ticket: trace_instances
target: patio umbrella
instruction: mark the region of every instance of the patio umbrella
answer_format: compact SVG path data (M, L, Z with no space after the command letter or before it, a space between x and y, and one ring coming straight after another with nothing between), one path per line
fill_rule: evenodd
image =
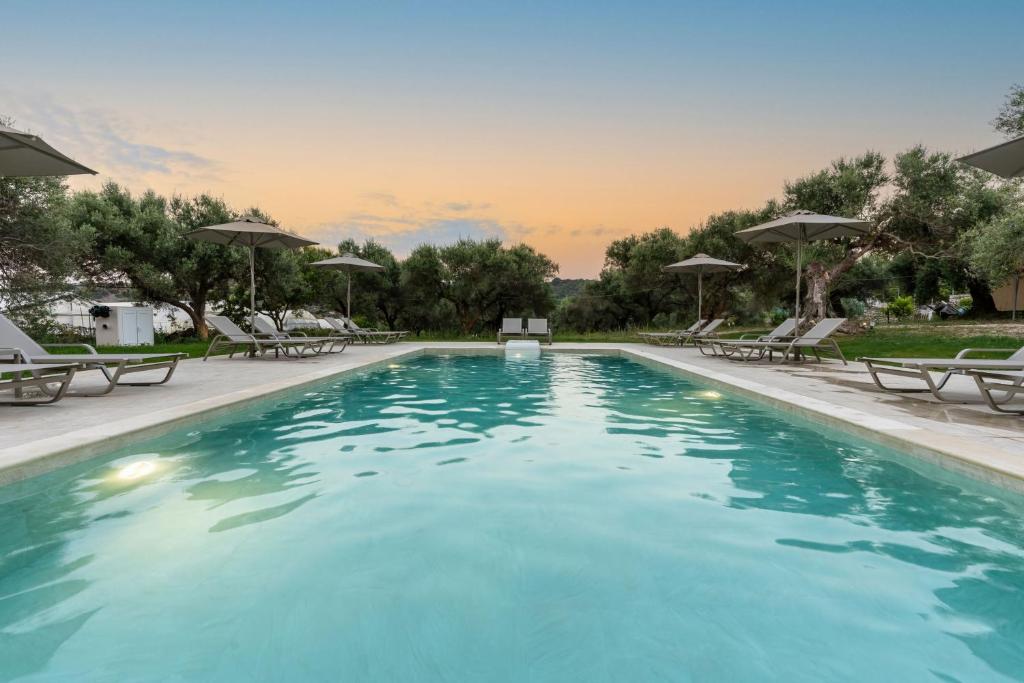
M696 272L698 280L698 320L702 320L702 281L704 273L712 273L732 271L743 269L743 265L713 258L703 253L699 253L693 257L664 267L663 272Z
M985 170L1008 179L1018 177L1024 177L1024 136L959 158L958 161L971 166ZM1020 273L1016 273L1014 279L1014 290L1012 320L1016 320L1018 306L1018 295L1020 279Z
M96 174L96 172L64 155L46 143L38 136L0 125L0 176L57 176L81 174Z
M341 256L327 259L312 263L313 266L338 270L345 272L347 277L347 288L346 317L351 319L351 273L356 272L385 271L384 266L362 259L351 253L346 253Z
M982 169L1006 178L1024 177L1024 136L959 158L958 161L971 166Z
M746 242L751 244L786 242L796 242L796 266L795 319L800 320L800 286L802 267L801 263L803 243L840 237L864 235L871 230L871 223L861 220L824 215L804 210L797 210L778 219L736 232L736 236Z
M255 248L282 249L294 249L317 244L317 242L307 239L268 224L256 217L246 216L230 223L208 226L191 231L184 236L188 239L229 246L243 246L249 248L250 282L250 332L255 330Z

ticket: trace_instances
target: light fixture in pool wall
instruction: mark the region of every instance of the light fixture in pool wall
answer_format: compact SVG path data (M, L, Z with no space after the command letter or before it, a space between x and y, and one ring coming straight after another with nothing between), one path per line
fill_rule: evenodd
M139 479L148 476L156 471L157 465L153 461L147 460L140 460L131 462L119 468L116 473L116 478L123 481L130 481Z

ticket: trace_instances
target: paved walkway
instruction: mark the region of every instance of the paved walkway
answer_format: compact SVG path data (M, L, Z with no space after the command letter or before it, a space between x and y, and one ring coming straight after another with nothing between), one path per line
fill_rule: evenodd
M977 402L977 392L969 378L954 378L948 386L973 404L957 405L939 403L926 394L885 394L875 389L862 365L833 363L796 365L734 362L703 356L693 348L654 347L637 344L555 344L554 350L624 352L645 360L667 364L683 372L702 375L716 385L774 403L775 407L839 427L871 434L948 467L958 468L1024 490L1024 418L993 414ZM0 481L17 479L74 460L111 450L145 430L149 434L173 428L184 420L215 416L233 405L358 368L395 361L398 357L427 349L496 350L494 343L402 343L384 346L352 346L343 353L294 361L215 358L183 361L170 384L153 387L123 387L102 398L69 398L48 407L0 407ZM74 380L79 388L89 382L89 372Z

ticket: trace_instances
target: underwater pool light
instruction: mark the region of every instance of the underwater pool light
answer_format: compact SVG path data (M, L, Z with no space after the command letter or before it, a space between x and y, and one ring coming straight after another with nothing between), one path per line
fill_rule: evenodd
M153 461L143 460L130 463L120 468L117 473L117 478L123 480L135 480L153 473L156 469L156 465Z

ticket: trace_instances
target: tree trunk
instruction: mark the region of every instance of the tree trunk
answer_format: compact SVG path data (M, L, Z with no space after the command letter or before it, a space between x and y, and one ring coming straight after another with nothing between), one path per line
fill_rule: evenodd
M870 253L881 235L881 231L877 231L865 239L861 246L851 247L844 258L831 268L826 269L819 263L813 263L809 266L805 277L806 293L802 307L801 315L818 319L828 317L828 285L853 268L860 259Z
M807 291L805 302L802 308L802 312L808 318L818 320L828 317L828 286L833 276L832 271L825 269L819 262L809 264L806 276ZM846 270L852 267L852 262Z
M972 278L968 282L968 289L972 298L972 303L969 314L972 318L980 315L988 315L996 313L996 309L989 285L983 281Z
M209 331L204 316L198 313L197 310L205 310L205 305L201 308L194 308L182 302L168 302L186 312L192 323L196 336L201 340L206 340L209 336Z

